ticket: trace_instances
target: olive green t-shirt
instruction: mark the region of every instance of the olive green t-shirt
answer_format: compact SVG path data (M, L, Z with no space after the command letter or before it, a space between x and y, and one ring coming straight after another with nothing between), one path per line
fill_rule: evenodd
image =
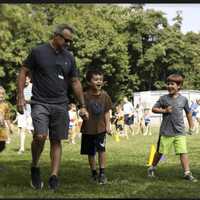
M106 129L105 114L107 111L108 113L112 106L112 102L110 97L107 93L106 91L102 90L100 94L99 95L95 95L91 93L91 91L87 90L89 91L84 92L84 96L86 104L86 107L89 113L89 120L83 120L83 123L81 128L81 132L84 134L88 134L93 135L101 133L106 132Z

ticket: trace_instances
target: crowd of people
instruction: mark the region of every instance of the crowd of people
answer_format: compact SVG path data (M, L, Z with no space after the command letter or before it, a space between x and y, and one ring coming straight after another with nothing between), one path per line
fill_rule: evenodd
M48 183L50 189L55 190L59 187L60 182L58 176L60 167L62 147L61 140L67 140L68 143L75 144L78 136L81 137L80 155L88 155L88 163L91 173L92 179L102 184L107 183L107 178L105 174L106 162L106 135L118 134L122 137L127 137L141 134L145 136L152 135L151 126L151 112L163 114L156 154L152 165L148 169L148 177L154 177L156 167L163 154L168 153L171 146L175 147L176 154L179 154L184 173L184 179L189 180L196 181L191 172L189 166L189 160L187 154L185 131L182 111L185 110L189 125L189 132L193 133L195 128L193 119L200 123L200 99L189 108L188 100L183 96L179 94L184 78L180 75L172 74L167 79L167 89L169 94L162 96L152 108L143 108L142 104L138 104L134 107L132 102L126 97L117 105L113 108L111 99L107 92L103 89L104 83L104 75L101 70L94 68L88 70L85 77L87 84L87 88L83 91L74 57L66 48L72 44L74 29L67 25L59 25L54 31L51 40L34 48L24 61L20 70L17 83L17 116L13 123L17 123L19 138L19 154L23 154L25 150L25 137L27 133L32 134L31 153L32 157L31 168L31 186L35 189L42 189L44 184L40 173L39 160L44 148L47 137L50 141L50 149L51 171ZM0 152L5 149L6 143L10 142L9 134L12 134L9 105L5 100L5 91L3 87L0 87ZM77 100L76 104L69 101L68 87L71 87ZM97 171L97 160L97 159L99 168ZM98 159L95 158L98 153Z
M116 110L113 115L112 117L111 115L113 126L113 132L120 133L118 134L122 137L127 137L127 138L131 135L136 135L140 134L145 136L150 135L152 135L151 128L151 109L149 108L143 108L142 104L137 104L135 108L134 107L131 101L129 101L127 97L124 97L122 102L116 106Z

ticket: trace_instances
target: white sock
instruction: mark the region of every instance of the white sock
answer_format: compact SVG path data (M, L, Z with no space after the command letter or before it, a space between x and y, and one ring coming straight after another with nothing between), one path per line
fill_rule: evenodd
M19 134L21 135L19 135L20 139L20 150L23 151L24 151L25 137L25 130L23 129L21 129Z
M186 175L190 173L190 171L188 170L184 172L184 175Z
M149 168L149 169L154 170L156 169L156 166L151 165Z

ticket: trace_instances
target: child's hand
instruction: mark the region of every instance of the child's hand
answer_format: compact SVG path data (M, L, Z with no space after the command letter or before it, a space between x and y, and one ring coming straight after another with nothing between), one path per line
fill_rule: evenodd
M80 117L84 120L88 120L89 118L89 114L85 108L81 108L79 114Z
M189 128L188 134L191 135L195 132L195 128L193 127L194 128Z
M165 108L165 113L171 113L172 111L172 106L167 106L169 107Z
M106 133L110 136L112 136L112 135L111 131L109 134L108 132Z
M110 126L109 124L106 128L106 133L111 136L112 135Z

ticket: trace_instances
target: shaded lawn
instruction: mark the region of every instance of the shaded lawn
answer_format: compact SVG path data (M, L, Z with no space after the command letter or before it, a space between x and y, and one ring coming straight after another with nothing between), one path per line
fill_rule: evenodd
M167 155L166 160L160 163L157 170L157 177L154 179L147 178L146 172L147 168L146 164L151 143L156 144L158 135L155 129L153 136L146 136L138 135L129 137L129 141L125 138L121 138L120 142L116 142L113 137L107 136L107 165L106 172L109 182L104 186L91 182L90 177L90 172L87 161L87 156L80 156L80 139L77 137L77 144L73 145L63 141L63 148L62 161L60 173L60 179L61 185L58 191L55 192L49 191L47 184L50 172L49 145L49 141L46 142L45 148L40 160L41 174L45 185L42 191L35 191L30 186L30 172L31 154L30 149L31 135L27 135L26 142L26 152L21 155L17 155L18 135L16 134L12 135L12 142L7 146L5 151L1 153L0 167L4 168L0 170L0 198L87 198L172 198L198 198L200 195L200 182L193 183L183 180L183 174L180 162L179 157L174 155L172 151L169 155ZM195 176L200 179L199 159L200 151L200 135L196 135L188 136L188 145L190 162L192 171Z

